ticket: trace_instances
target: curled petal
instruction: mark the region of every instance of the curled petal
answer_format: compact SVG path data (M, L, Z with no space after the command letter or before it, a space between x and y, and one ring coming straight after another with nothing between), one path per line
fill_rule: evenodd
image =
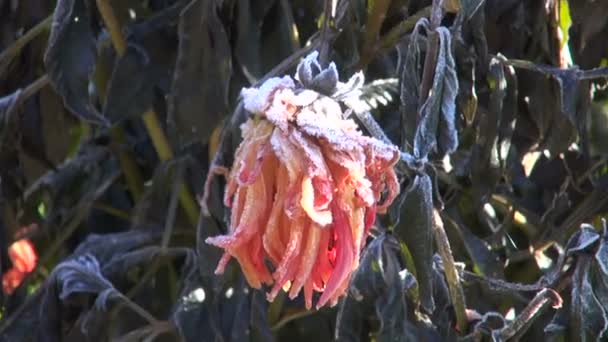
M300 204L302 208L314 222L322 226L326 226L332 222L332 215L330 210L318 210L315 204L315 191L312 180L306 176L302 182L302 186Z
M343 284L347 280L353 269L354 249L351 228L346 213L337 206L339 205L334 202L332 205L332 212L335 220L334 224L335 234L337 235L336 244L336 252L335 267L317 304L317 309L323 306L337 294L339 295L344 294L338 291Z
M292 299L296 297L306 282L306 281L310 279L310 275L313 269L314 264L316 260L319 249L319 243L321 236L322 228L313 223L306 231L305 245L303 247L302 256L301 254L299 268L294 281L291 287L289 295Z
M298 256L301 252L302 237L304 229L308 227L310 223L301 215L293 222L293 224L290 233L290 240L285 249L285 253L273 275L275 283L271 291L267 296L269 300L273 300L277 296L278 292L289 280L296 273L296 269L298 265Z
M225 204L232 207L230 226L226 235L208 238L206 242L223 248L225 252L216 271L223 272L229 259L233 256L238 261L249 284L257 289L264 284L273 285L267 296L272 301L281 289L288 292L292 299L303 291L306 308L312 307L314 291L322 294L315 306L334 305L345 294L352 274L359 262L359 256L377 214L384 212L395 198L399 190L399 183L393 168L400 155L396 147L363 135L353 120L346 119L337 100L356 93L363 80L362 74L355 77L347 84L340 83L335 65L322 69L315 54L311 54L300 65L297 72L298 86L288 77L270 79L259 88L249 88L242 91L245 109L256 114L241 126L243 140L237 149L232 167L228 176L224 199Z

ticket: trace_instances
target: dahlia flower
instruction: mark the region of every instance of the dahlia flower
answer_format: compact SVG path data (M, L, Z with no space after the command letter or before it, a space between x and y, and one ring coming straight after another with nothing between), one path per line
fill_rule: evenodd
M299 65L295 80L289 76L269 79L258 88L242 89L244 107L251 115L241 127L242 141L236 151L233 165L227 176L224 203L231 211L229 231L226 235L207 238L206 243L225 249L215 273L222 274L231 257L237 260L250 286L259 289L263 284L271 286L267 298L271 302L282 288L293 300L303 289L306 307L311 309L314 291L320 293L316 306L334 305L347 289L351 275L358 266L359 256L377 213L384 212L398 193L398 182L393 167L400 155L396 147L363 135L353 120L347 118L338 101L355 92L362 82L362 74L357 74L346 84L339 82L334 63L322 70L313 52Z

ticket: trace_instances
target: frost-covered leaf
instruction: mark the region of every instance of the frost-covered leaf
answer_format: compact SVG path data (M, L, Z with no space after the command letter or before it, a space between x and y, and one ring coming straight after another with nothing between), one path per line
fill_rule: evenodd
M433 227L433 217L432 182L430 177L426 173L422 173L414 178L412 184L408 190L404 191L399 202L394 204L395 208L400 208L400 217L398 225L394 228L397 236L405 242L412 255L415 266L415 273L419 286L421 306L428 312L433 312L435 306L433 296L433 235L432 231Z
M153 106L154 88L157 77L154 72L149 56L143 47L133 44L128 46L125 52L116 62L108 86L106 100L103 110L103 114L110 122L115 123L125 119L137 117Z
M411 148L414 143L414 138L416 133L417 125L413 124L418 122L418 111L420 106L419 91L421 80L422 61L421 60L421 45L427 41L422 40L421 30L428 30L429 23L427 19L423 18L417 22L415 27L409 39L409 43L406 50L400 58L404 60L400 77L400 83L401 117L402 138L401 145L402 150L413 152Z
M415 136L414 147L414 153L416 157L424 159L433 151L437 151L440 155L449 154L456 150L458 143L458 137L456 129L456 98L458 91L458 79L456 73L456 68L451 49L451 35L448 29L440 26L436 32L440 38L432 88L428 97L420 108L421 119Z
M400 252L399 243L392 235L382 234L374 239L366 248L362 256L361 263L351 282L347 298L341 304L337 318L336 333L336 339L353 341L360 340L366 335L365 322L371 317L379 321L379 327L370 333L381 341L415 341L415 332L407 317L406 292L417 284L412 274L406 269L402 268L399 258Z
M355 112L360 113L386 106L392 102L393 102L397 92L398 80L395 78L390 78L384 79L375 80L365 85L360 88L360 96L356 97L352 96L348 98L344 101L348 107L354 110Z
M92 19L90 15L90 2L86 0L59 0L56 5L50 37L44 60L51 82L56 90L62 97L66 107L76 116L87 121L99 124L107 125L107 119L100 115L96 108L92 105L89 95L89 84L96 60L95 37L92 28Z
M591 258L587 256L583 256L578 259L576 268L573 276L573 280L571 296L572 300L571 319L573 324L571 330L571 337L580 337L582 341L599 341L601 337L605 335L608 328L608 316L595 294L590 282L590 276Z
M600 240L601 236L597 232L591 225L587 224L582 224L580 230L571 237L567 245L566 249L568 254L580 253L586 250Z
M172 87L168 101L169 121L176 145L184 146L194 142L207 143L212 131L227 113L229 84L232 73L232 66L231 51L226 30L218 15L219 7L222 1L214 1L193 0L183 10L180 17L178 54L174 72Z
M58 284L60 289L59 296L60 300L65 300L71 295L80 293L100 295L100 301L95 303L101 308L105 308L106 300L118 294L111 282L102 275L99 263L95 257L85 254L85 255L63 262L56 267L53 273L53 278Z
M10 94L2 97L0 97L0 144L4 143L4 139L9 131L9 127L11 118L19 102L21 94L21 90L18 90Z

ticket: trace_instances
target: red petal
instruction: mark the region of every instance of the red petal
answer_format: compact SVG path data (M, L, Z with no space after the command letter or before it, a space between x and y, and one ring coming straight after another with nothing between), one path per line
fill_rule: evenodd
M336 262L335 267L328 281L324 291L317 304L317 309L325 305L330 299L343 294L342 289L343 283L349 276L352 271L354 258L354 249L351 230L346 213L338 207L338 205L335 201L332 205L332 211L334 218L334 225L337 237L336 246Z

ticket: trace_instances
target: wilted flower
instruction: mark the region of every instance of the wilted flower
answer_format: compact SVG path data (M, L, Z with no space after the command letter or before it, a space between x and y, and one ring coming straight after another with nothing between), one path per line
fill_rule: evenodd
M206 239L207 243L223 248L225 252L215 272L222 273L231 256L237 259L250 286L259 288L264 284L273 285L267 297L272 301L282 288L293 298L303 289L307 308L312 306L313 291L322 293L317 303L317 309L329 302L334 305L347 288L352 273L358 266L360 252L377 213L383 213L398 193L398 183L393 167L400 155L396 147L362 135L354 121L346 119L336 98L344 99L362 84L362 75L358 74L346 84L338 82L338 76L333 62L328 69L321 69L314 52L298 66L297 83L289 76L269 79L258 88L243 89L244 108L253 114L241 127L243 140L235 153L235 160L229 174L224 199L225 206L232 207L229 234Z

